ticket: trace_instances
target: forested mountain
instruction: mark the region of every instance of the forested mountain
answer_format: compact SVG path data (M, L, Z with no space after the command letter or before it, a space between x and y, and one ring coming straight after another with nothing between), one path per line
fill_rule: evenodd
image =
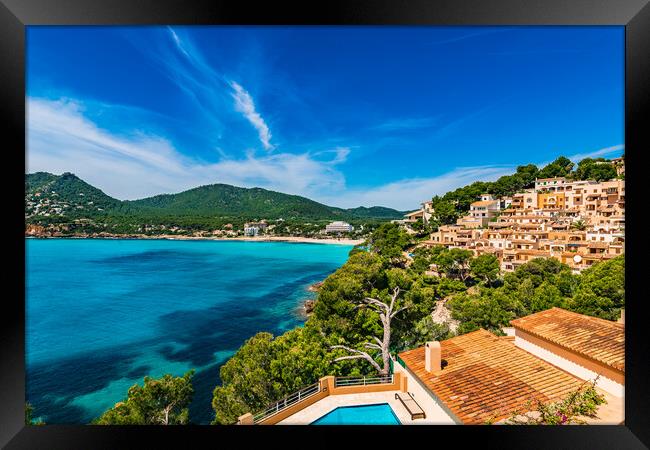
M343 209L325 205L301 196L285 194L260 188L244 188L223 184L217 184L202 186L176 194L164 194L133 201L121 201L111 197L70 173L55 175L43 171L26 175L26 216L31 217L48 217L52 216L93 218L111 216L119 217L123 216L149 218L178 217L235 217L255 219L299 219L322 220L383 219L401 218L403 213L389 208L381 207Z
M26 216L62 216L74 218L85 217L92 217L119 208L121 202L107 195L100 190L85 182L73 174L67 172L57 176L46 172L39 172L25 175L25 186Z

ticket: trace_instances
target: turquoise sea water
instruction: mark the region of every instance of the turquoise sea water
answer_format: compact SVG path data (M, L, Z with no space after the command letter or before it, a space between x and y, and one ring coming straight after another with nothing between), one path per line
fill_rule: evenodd
M313 422L312 425L399 425L401 424L388 403L370 405L343 407L339 407Z
M262 330L277 335L304 322L300 312L303 300L313 295L306 290L309 285L326 277L346 261L350 246L272 242L66 239L26 239L26 326L27 400L35 406L35 414L49 423L87 423L125 397L128 388L146 375L157 377L165 373L180 375L190 368L198 369L194 377L195 397L190 409L192 423L209 423L214 415L211 406L212 391L219 382L219 368L249 337Z

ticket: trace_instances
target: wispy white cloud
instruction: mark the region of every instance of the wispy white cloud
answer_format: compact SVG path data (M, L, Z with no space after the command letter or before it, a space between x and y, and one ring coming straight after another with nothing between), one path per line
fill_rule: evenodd
M516 168L501 166L482 166L478 167L461 167L435 177L403 179L376 187L348 189L341 195L324 195L320 197L321 201L342 207L371 206L376 205L389 207L401 210L409 210L418 208L421 202L430 199L435 195L441 195L449 191L476 181L493 181L501 176L513 173Z
M346 161L349 154L350 154L351 150L349 147L338 147L334 150L335 152L335 157L331 162L331 164L338 164L342 163Z
M614 154L620 155L624 151L625 147L622 143L618 145L612 146L600 149L595 151L583 153L579 153L568 156L569 159L576 163L585 158L596 158L601 157L610 156Z
M460 167L435 177L425 178L412 178L404 179L379 186L365 189L347 189L344 195L328 196L320 197L321 201L343 207L348 207L380 205L402 210L409 210L418 208L421 202L429 199L435 195L440 195L476 181L494 181L503 176L513 174L516 170L516 164L511 165L495 166ZM625 145L616 145L591 152L574 154L567 157L576 163L584 158L591 158L622 153ZM540 168L549 163L549 161L535 164Z
M271 131L249 91L245 89L243 83L233 81L231 75L227 75L224 69L219 67L218 60L208 60L183 29L167 27L164 35L165 39L155 39L152 45L143 46L142 41L132 41L133 45L141 51L145 58L149 59L160 71L184 93L186 98L198 110L204 134L210 137L216 147L222 147L224 143L236 142L244 146L251 146L250 137L245 133L240 133L238 122L243 118L255 128L264 149L271 150L275 148L271 141Z
M313 152L313 156L320 160L327 160L327 163L331 165L338 165L346 162L351 152L351 148L346 146L338 146L333 148L319 151ZM324 156L326 158L319 158ZM328 160L329 156L332 158Z
M239 112L243 114L245 118L249 121L258 132L260 141L266 150L271 150L275 147L271 143L271 134L269 128L260 114L256 110L254 102L251 96L241 85L232 80L231 85L234 91L232 95L235 101L235 109Z
M168 27L168 29L178 49L184 54L188 57L190 57L189 53L185 50L179 37L175 31L170 27Z
M226 157L217 162L208 162L186 157L176 149L171 142L163 137L136 131L117 134L102 128L89 119L83 103L68 99L55 100L27 98L27 171L72 172L116 198L133 199L157 194L178 192L204 184L223 183L246 187L260 187L281 192L305 196L330 205L342 207L373 206L386 206L401 210L415 209L424 200L476 181L492 181L515 172L515 166L493 166L461 167L434 177L407 178L377 186L349 187L343 174L336 168L348 159L350 148L341 146L316 152L266 154L259 158L251 150L245 157L237 159ZM623 144L586 153L573 155L569 158L577 162L580 158L603 156L624 150Z
M157 194L178 192L204 184L223 183L246 187L260 187L288 193L315 197L318 192L331 191L341 192L345 186L345 177L333 166L344 160L345 151L341 150L334 153L334 158L324 161L318 160L308 153L297 154L281 153L256 158L252 152L241 159L223 159L218 162L206 162L186 157L176 149L170 141L162 137L138 132L116 134L99 127L86 116L83 103L69 99L57 100L29 98L27 104L27 168L29 172L44 171L57 173L72 172L111 195L121 199L135 199Z
M257 130L261 144L267 151L276 148L271 142L271 133L269 127L257 109L252 96L240 83L227 79L225 75L214 69L205 59L202 53L192 43L190 39L182 39L173 28L168 27L169 33L176 47L185 57L186 62L167 59L163 60L163 65L180 87L204 110L208 109L211 115L217 116L225 110L222 106L225 92L229 92L234 101L234 110L242 115Z
M138 132L115 134L99 127L86 116L83 103L71 99L54 100L29 98L27 104L27 171L72 172L116 198L135 199L157 194L178 192L204 184L223 183L246 187L260 187L286 193L301 195L335 206L348 207L381 205L402 209L414 208L424 199L479 179L495 178L509 171L498 167L462 168L437 177L409 179L366 189L351 189L347 187L345 177L337 168L350 155L350 147L340 147L314 153L278 153L257 157L251 151L242 159L223 159L218 162L205 162L186 157L176 149L170 141L162 137Z

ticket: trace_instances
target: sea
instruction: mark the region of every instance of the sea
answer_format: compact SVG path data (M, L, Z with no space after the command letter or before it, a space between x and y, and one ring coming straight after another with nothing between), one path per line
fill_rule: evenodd
M304 323L303 301L316 295L307 290L310 285L327 277L346 261L351 246L327 244L196 240L68 239L26 239L26 398L35 408L34 415L49 424L86 424L125 398L129 387L137 383L142 384L144 376L159 377L167 373L179 376L194 367L194 399L190 407L190 422L208 425L215 417L211 404L213 390L220 382L219 369L249 337L262 330L277 335Z

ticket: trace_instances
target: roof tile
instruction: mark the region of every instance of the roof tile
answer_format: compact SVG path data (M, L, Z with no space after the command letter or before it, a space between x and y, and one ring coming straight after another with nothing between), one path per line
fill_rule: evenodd
M625 373L625 348L624 325L620 323L580 314L556 307L511 321L512 326L554 344L585 357Z
M569 374L519 348L510 340L500 338L485 330L479 330L474 332L452 338L441 342L442 359L446 360L448 364L442 371L433 374L426 371L424 367L424 347L400 353L400 357L411 371L465 424L482 424L489 420L500 420L509 416L516 409L524 407L529 400L556 401L581 385L581 381Z

